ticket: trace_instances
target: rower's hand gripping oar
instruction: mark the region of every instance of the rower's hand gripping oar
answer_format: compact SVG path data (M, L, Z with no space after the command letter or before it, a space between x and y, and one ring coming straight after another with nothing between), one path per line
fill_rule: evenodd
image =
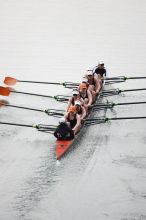
M29 83L46 84L53 85L61 85L65 87L66 88L72 88L70 89L74 88L77 88L79 85L79 83L67 82L60 83L58 82L49 82L35 81L20 80L18 80L12 77L5 77L4 82L6 85L14 85L18 82Z
M14 93L16 93L30 95L44 97L48 98L52 98L56 100L57 101L63 102L67 102L70 96L58 95L54 96L44 95L32 93L22 92L18 91L14 91L7 87L4 87L0 86L0 95L5 96L9 96L11 92Z
M39 131L47 133L53 134L57 126L52 125L48 125L40 124L35 125L21 124L15 123L5 122L1 122L0 120L0 124L14 126L24 127L35 128Z
M45 109L45 110L33 108L27 107L16 105L9 104L6 100L0 100L0 107L5 106L17 108L22 109L30 110L34 111L43 112L50 116L57 117L57 118L65 116L64 115L64 110L54 109Z

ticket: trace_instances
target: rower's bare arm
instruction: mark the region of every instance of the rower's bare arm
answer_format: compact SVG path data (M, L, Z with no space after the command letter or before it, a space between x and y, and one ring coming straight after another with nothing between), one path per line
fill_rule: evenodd
M76 115L77 121L77 122L73 129L71 130L75 131L81 124L81 119L79 115Z
M65 112L64 117L67 122L68 115L68 112Z
M99 93L101 89L101 85L98 79L96 77L95 80L95 91L97 95Z
M67 113L71 105L71 102L72 98L69 98L69 100L67 106L67 111L66 109Z
M81 120L83 120L86 116L86 112L85 107L82 106L82 113Z
M88 106L90 106L92 104L93 100L91 92L88 90L87 89L88 97Z

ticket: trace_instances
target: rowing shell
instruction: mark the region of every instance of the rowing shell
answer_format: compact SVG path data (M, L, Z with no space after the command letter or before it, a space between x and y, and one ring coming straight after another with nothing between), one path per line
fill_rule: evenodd
M57 140L56 143L56 159L59 160L63 157L68 150L69 150L73 143L76 138L75 136L75 139L71 140ZM102 91L101 91L97 98L96 102L99 100L100 96L100 95ZM92 111L92 110L91 108L90 115ZM80 132L76 135L78 136L78 135ZM82 128L84 125L83 123ZM103 86L104 88L104 85Z
M60 160L61 158L71 146L73 144L73 140L57 140L56 143L56 156L57 160Z

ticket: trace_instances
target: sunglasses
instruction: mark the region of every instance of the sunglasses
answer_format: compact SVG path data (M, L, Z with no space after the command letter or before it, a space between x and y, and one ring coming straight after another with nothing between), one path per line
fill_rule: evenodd
M73 96L78 96L78 94L73 94Z

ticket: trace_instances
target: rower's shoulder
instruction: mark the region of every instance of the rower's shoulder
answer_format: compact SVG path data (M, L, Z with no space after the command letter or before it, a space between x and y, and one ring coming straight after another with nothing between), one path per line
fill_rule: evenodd
M65 120L68 116L69 112L66 111L64 114L64 115Z

